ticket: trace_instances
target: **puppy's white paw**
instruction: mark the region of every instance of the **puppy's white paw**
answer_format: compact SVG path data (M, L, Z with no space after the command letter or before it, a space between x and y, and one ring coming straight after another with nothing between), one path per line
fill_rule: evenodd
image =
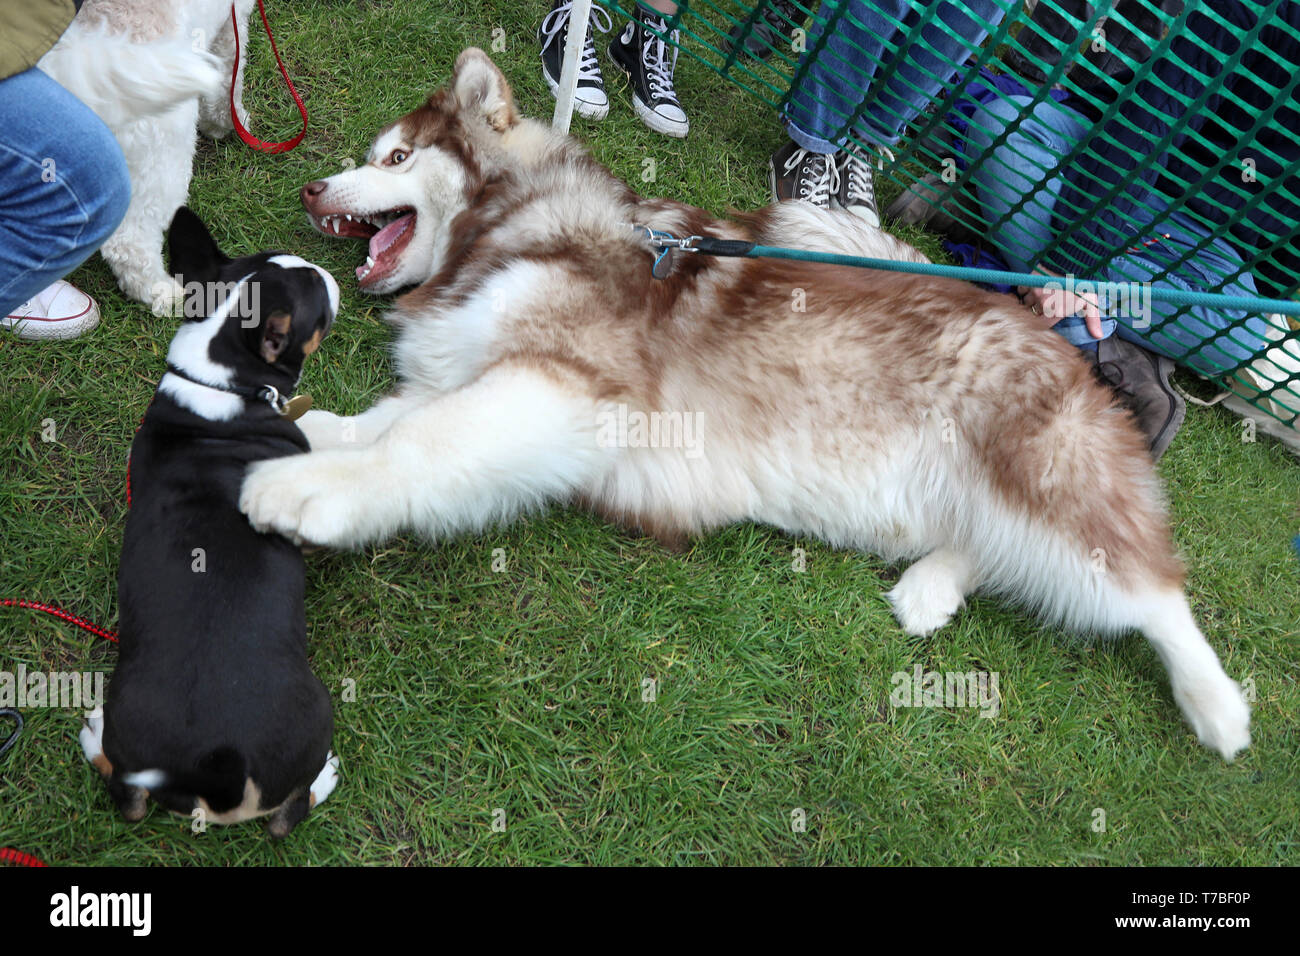
M380 503L372 490L365 463L357 453L323 451L260 462L249 468L241 490L239 508L259 532L282 534L295 543L345 548L361 544L371 536L367 517Z
M1174 697L1201 744L1219 753L1226 761L1231 762L1236 754L1250 746L1250 710L1238 683L1223 675L1194 685L1174 688Z
M103 747L102 743L103 731L103 719L101 711L97 709L86 717L79 734L79 739L85 759L89 762L94 763L96 759L103 756Z
M339 758L331 752L324 766L310 787L311 807L319 806L333 791L337 785L339 778Z
M79 740L84 757L103 778L111 778L113 771L113 767L104 751L103 744L104 722L101 708L97 708L88 714L79 733Z
M896 618L906 633L916 636L925 636L947 624L964 603L965 581L959 568L935 553L915 563L904 572L897 585L885 595L891 601Z

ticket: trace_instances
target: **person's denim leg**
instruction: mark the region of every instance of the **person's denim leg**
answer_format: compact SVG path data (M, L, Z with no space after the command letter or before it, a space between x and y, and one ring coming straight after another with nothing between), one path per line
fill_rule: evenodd
M1208 375L1218 376L1264 354L1268 347L1267 323L1257 313L1196 306L1176 315L1184 308L1152 299L1149 317L1125 317L1116 334ZM1163 236L1156 251L1118 257L1108 266L1106 278L1114 282L1147 283L1162 270L1161 259L1171 265L1184 251L1199 244L1207 230L1182 213L1174 213L1151 227L1152 234ZM1238 273L1244 262L1239 252L1223 239L1215 239L1159 281L1160 285L1192 291L1208 291L1219 285L1225 277ZM1218 291L1228 295L1258 296L1253 276L1247 271Z
M1033 272L1042 253L1052 242L1052 210L1063 185L1063 177L1046 175L1090 128L1085 116L1049 100L1039 103L995 150L992 143L1033 103L1027 95L993 99L972 114L964 150L973 166L971 181L987 222L992 225L987 237L1015 271ZM1096 344L1081 315L1061 319L1053 328L1076 347L1093 348ZM1115 332L1117 321L1102 316L1103 339Z
M993 144L1033 103L1028 95L994 99L974 110L963 148L972 168L970 180L987 222L992 226L988 239L1016 271L1029 272L1036 267L1042 252L1052 243L1052 211L1063 184L1063 176L1046 176L1090 128L1086 117L1053 101L1043 101L994 149Z
M1052 239L1052 211L1063 184L1062 176L1044 177L1090 128L1085 118L1052 102L1043 102L991 153L991 144L1032 101L1027 96L993 100L973 113L967 144L972 163L984 156L971 177L987 221L998 224L989 232L990 239L1015 270L1031 272ZM1156 246L1113 259L1101 275L1079 276L1113 284L1099 293L1101 310L1117 317L1102 320L1103 338L1113 333L1208 374L1219 374L1258 355L1266 349L1266 326L1261 317L1196 306L1172 321L1180 307L1145 297L1144 287L1168 265L1202 240L1205 230L1183 214L1175 212L1144 230L1149 236L1168 235ZM1242 256L1221 238L1203 247L1160 281L1161 285L1204 292L1241 268ZM1082 315L1064 318L1052 328L1073 344L1083 348L1096 347ZM1222 290L1228 294L1256 296L1253 278L1247 273ZM1033 197L1014 213L1010 212L1027 194Z
M782 114L792 139L802 147L820 153L836 153L853 131L866 142L889 147L898 143L906 127L937 98L969 56L988 37L988 28L999 23L1010 9L1019 6L1018 0L853 0L824 0L814 19L805 58L817 51L824 31L831 30L827 40L790 97ZM906 38L904 23L914 9L934 18L921 29L920 40L901 52L899 47ZM903 58L883 89L871 89L881 65L892 61L901 54ZM874 98L868 110L860 111L869 94ZM846 5L843 17L835 14Z
M130 181L122 151L111 132L89 108L40 70L34 68L0 81L0 315L5 315L85 261L118 228L130 199Z

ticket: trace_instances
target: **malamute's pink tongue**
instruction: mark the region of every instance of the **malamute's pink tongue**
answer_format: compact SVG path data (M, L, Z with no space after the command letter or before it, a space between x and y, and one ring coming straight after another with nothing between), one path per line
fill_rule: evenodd
M414 218L414 212L405 215L386 226L371 237L369 243L369 255L376 260L411 224Z

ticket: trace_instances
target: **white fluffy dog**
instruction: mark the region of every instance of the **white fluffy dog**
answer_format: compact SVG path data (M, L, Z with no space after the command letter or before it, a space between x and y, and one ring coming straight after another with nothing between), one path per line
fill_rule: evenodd
M164 231L187 198L195 149L195 127L216 138L231 131L229 87L235 52L230 0L87 0L71 26L37 66L92 108L113 131L125 155L132 185L132 199L122 224L100 249L126 295L149 305L157 314L169 314L181 300L181 288L165 271L162 253ZM236 0L234 7L239 24L246 25L255 0ZM242 66L233 96L241 122L247 119L241 104Z

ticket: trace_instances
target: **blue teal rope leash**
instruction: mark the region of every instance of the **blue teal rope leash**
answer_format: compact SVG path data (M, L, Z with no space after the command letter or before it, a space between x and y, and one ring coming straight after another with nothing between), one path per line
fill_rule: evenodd
M1060 286L1063 279L1068 279L1076 293L1113 287L1116 283L1103 280L1084 280L1078 278L925 263L908 262L761 245L738 240L727 240L704 236L695 236L679 239L662 232L654 232L650 239L651 244L662 250L670 249L709 255L732 257L767 257L941 277L981 283L1034 287ZM1210 307L1236 311L1300 315L1300 302L1288 300L1183 290L1150 284L1150 298L1178 305Z

